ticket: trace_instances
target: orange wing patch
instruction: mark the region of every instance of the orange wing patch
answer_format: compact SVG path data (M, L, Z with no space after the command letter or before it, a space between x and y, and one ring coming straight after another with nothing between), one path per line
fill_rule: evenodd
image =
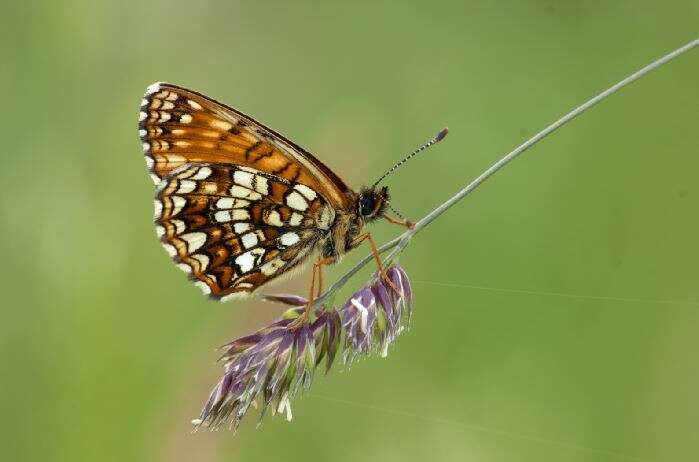
M186 164L203 163L247 166L294 183L300 183L321 194L335 207L347 208L351 203L349 199L353 193L332 171L309 153L264 125L233 109L195 92L169 84L159 83L149 87L143 100L139 117L139 131L149 169L156 184L174 170Z

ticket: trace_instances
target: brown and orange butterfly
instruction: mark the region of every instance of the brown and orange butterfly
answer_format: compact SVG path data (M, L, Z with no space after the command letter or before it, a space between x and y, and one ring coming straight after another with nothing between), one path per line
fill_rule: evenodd
M155 221L158 236L173 259L207 295L223 301L248 294L305 262L315 260L310 291L313 300L316 271L318 275L317 292L321 290L320 265L331 263L368 238L376 254L371 235L361 232L364 224L380 217L409 226L409 222L395 220L384 212L389 199L387 187L377 188L378 181L371 187L355 192L325 165L308 152L269 128L238 111L194 91L166 83L149 85L141 105L139 131L148 168L155 185ZM446 134L445 128L432 140L392 168L387 174L414 154L442 139Z

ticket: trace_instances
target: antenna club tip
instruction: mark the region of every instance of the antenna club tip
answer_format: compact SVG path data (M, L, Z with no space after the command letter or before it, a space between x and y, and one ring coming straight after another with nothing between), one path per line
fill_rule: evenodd
M445 138L448 133L448 127L445 127L437 134L435 138L435 142L438 142Z

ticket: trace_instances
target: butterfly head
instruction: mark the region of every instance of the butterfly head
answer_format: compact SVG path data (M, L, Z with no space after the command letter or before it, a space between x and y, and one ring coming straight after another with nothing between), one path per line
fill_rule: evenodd
M357 200L357 211L359 215L367 221L372 221L382 216L389 200L389 194L387 185L380 188L368 188L361 191Z

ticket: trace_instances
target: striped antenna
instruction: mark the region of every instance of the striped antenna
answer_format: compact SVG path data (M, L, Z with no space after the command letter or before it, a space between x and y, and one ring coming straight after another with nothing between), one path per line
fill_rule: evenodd
M394 208L391 205L388 201L386 201L389 209L394 213L400 218L405 221L407 221L407 219L399 212Z
M433 138L397 163L392 167L384 174L373 184L372 188L376 187L379 183L404 163L422 151L439 142L446 136L448 132L448 128L445 127Z

